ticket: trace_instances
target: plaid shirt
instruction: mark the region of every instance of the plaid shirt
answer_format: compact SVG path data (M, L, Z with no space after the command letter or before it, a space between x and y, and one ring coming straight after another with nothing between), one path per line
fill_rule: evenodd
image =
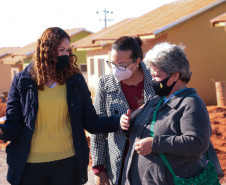
M121 168L123 160L124 151L125 151L126 138L122 135L120 131L116 131L118 132L114 132L106 134L91 134L91 153L93 164L93 166L104 164L106 169L107 174L109 178L113 184L118 184L119 177L121 172ZM94 104L97 114L101 117L119 116L125 113L129 107L128 103L122 91L121 87L120 82L117 82L113 74L103 76L100 78ZM151 98L155 95L154 89L151 87L151 78L150 71L148 70L143 62L141 62L140 65L144 73L144 101L145 103Z

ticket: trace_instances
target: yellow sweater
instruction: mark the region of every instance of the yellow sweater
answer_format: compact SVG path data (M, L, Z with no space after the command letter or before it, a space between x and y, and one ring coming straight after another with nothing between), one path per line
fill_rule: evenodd
M66 84L62 85L57 84L55 87L51 88L45 87L44 91L38 91L38 103L39 105L34 134L33 135L31 143L31 148L29 156L27 162L32 163L38 163L54 161L67 158L75 155L73 144L71 124L68 109L67 103Z

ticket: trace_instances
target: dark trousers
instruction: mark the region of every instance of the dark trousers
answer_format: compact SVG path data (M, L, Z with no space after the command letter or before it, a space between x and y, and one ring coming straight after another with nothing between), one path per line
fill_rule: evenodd
M27 163L24 170L20 183L20 185L79 185L79 178L78 167L75 156L72 157L52 162L38 163Z

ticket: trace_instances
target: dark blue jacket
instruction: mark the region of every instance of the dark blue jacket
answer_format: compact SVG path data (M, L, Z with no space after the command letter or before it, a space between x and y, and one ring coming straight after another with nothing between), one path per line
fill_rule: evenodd
M6 147L8 168L7 180L13 185L18 185L24 169L30 150L32 136L34 132L36 119L38 110L38 93L36 83L31 79L30 74L31 64L25 70L15 75L15 76L11 85L8 97L6 112L7 119L4 124L0 126L3 131L3 134L0 138L2 140L11 141L9 145ZM96 133L113 132L119 130L119 117L104 118L100 118L97 116L90 97L90 92L84 79L81 74L76 74L66 81L67 92L67 96L68 108L70 116L73 135L73 142L79 169L80 182L83 184L87 182L87 169L89 161L89 149L84 129L91 133Z

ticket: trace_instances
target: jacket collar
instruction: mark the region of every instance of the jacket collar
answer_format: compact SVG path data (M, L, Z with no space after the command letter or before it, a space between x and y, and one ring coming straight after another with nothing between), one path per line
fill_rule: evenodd
M186 88L186 89L173 96L167 103L162 106L163 108L165 105L169 106L174 109L184 98L190 94L197 93L197 91L193 88ZM150 107L148 108L155 107L156 107L159 102L160 101L162 97L157 95L155 96L150 100L151 102L149 104Z
M172 108L174 109L184 98L190 94L193 94L198 92L193 88L187 88L185 89L172 97L166 104Z
M84 79L82 75L83 74L78 73L76 74L72 76L68 79L66 81L67 88L73 87L74 86L78 86L84 83L80 83L85 80Z

